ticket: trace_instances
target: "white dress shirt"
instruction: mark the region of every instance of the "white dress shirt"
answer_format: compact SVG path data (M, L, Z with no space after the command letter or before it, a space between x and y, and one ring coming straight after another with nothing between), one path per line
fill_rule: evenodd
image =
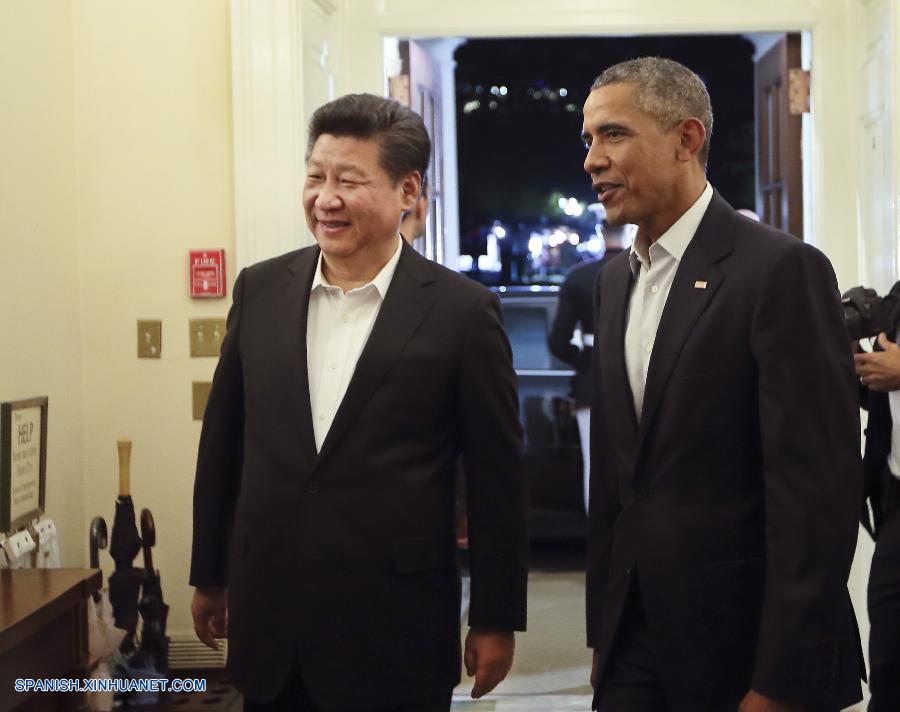
M713 196L713 189L707 181L706 187L695 203L662 235L650 246L647 239L639 232L629 256L630 265L635 280L629 302L624 346L627 372L634 399L635 411L640 422L643 399L651 356L658 328L668 295L679 264L699 225Z
M341 288L330 284L323 274L321 252L311 288L307 324L307 362L311 410L317 451L320 450L347 389L363 349L370 335L400 258L402 238L398 235L396 248L391 258L368 284L344 293Z

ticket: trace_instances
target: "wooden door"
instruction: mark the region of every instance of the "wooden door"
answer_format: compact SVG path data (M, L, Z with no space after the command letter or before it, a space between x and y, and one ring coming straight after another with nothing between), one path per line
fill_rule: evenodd
M757 184L757 211L762 221L803 239L803 202L801 136L802 113L808 110L808 76L801 67L800 34L788 34L758 60L756 68Z

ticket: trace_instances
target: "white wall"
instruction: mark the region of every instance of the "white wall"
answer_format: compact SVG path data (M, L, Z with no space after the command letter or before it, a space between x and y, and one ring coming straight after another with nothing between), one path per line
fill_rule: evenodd
M83 359L84 405L84 532L91 517L101 513L111 526L117 487L116 438L133 439L132 492L136 508L149 507L154 514L158 535L154 561L162 573L163 590L170 606L170 631L190 630L188 572L191 535L192 486L200 423L192 420L191 381L211 379L216 359L189 359L188 319L226 315L230 300L189 300L187 266L189 248L225 248L230 265L229 292L234 278L234 248L229 6L223 0L78 0L73 6L76 143L79 206ZM136 359L136 320L162 319L162 359Z
M225 315L230 300L194 302L187 297L187 249L224 246L231 263L229 284L234 282L234 249L229 7L223 0L77 0L0 0L0 156L0 314L0 400L49 395L47 513L58 522L64 566L86 566L87 527L92 516L103 515L111 526L117 487L116 438L129 436L134 442L132 489L136 506L152 508L159 533L155 562L162 571L164 592L171 605L170 630L190 630L188 575L192 488L199 424L191 419L191 381L211 379L216 360L188 358L188 319ZM136 321L141 318L163 319L163 354L160 360L136 359ZM106 574L112 562L104 555Z
M26 3L1 0L0 5L0 135L0 308L0 402L41 395L49 396L46 512L55 519L60 532L62 560L70 564L82 563L88 531L83 525L82 338L79 286L78 224L76 202L75 125L73 111L74 89L72 59L71 3L64 0L38 0Z

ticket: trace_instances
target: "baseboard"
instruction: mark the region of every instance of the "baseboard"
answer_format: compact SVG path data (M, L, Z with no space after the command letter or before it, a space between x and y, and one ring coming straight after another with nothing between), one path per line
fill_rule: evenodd
M174 634L170 636L169 645L169 665L172 670L187 669L215 669L224 668L227 655L227 640L219 640L220 648L217 652L209 648L200 641L193 632L180 634Z

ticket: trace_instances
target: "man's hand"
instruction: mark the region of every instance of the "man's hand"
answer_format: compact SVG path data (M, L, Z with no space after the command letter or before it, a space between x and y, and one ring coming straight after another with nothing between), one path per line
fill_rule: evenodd
M592 667L590 675L590 683L592 688L596 689L597 684L597 680L599 672L599 653L594 649L592 659Z
M466 638L465 644L464 661L467 673L470 677L475 676L475 683L471 693L472 698L479 698L493 690L506 676L511 668L515 646L514 632L508 631L487 631L471 629Z
M805 712L805 707L799 705L777 701L758 693L751 689L743 699L739 705L738 712Z
M214 650L219 650L219 644L216 638L227 638L227 588L196 588L193 595L191 607L195 633L203 643Z
M881 392L887 392L900 389L900 347L887 339L883 332L878 335L878 343L884 351L865 353L858 353L854 355L856 371L862 384L873 390Z

